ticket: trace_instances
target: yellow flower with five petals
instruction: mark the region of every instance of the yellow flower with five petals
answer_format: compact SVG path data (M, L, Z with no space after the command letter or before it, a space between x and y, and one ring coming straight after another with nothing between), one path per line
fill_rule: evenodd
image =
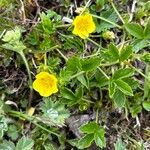
M44 97L47 97L53 94L54 93L58 92L57 82L58 82L57 78L52 74L50 74L47 72L40 72L40 73L36 75L36 78L34 82L33 83L33 89L38 92L39 92L40 95Z
M73 34L77 35L83 39L84 39L88 38L89 34L95 31L96 27L91 14L87 13L76 17L73 22L74 27L73 32Z

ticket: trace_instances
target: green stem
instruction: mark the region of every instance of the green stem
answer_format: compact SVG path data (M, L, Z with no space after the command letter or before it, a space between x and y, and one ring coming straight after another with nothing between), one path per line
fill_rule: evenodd
M99 67L98 66L99 71L109 80L110 79L104 71Z
M68 27L72 24L62 24L64 25L60 25L54 26L57 28L61 28Z
M149 78L138 69L133 66L130 64L129 66L137 72L142 76L149 81L150 81L150 78Z
M22 50L20 53L19 51L19 53L22 58L22 60L23 60L26 67L29 78L29 85L31 89L32 87L32 83L31 72L29 68L29 65L25 56Z
M86 99L82 98L83 101L94 104L95 103L91 101Z
M82 71L76 74L71 77L70 76L70 80L77 77L78 76L83 75L81 74L85 73L85 71Z
M101 48L102 48L98 43L89 38L86 39L88 40L98 47Z
M20 51L19 53L26 67L29 78L29 85L30 89L29 102L29 107L30 107L32 99L33 88L32 87L32 81L31 72L29 66L29 65L25 56L23 52L24 51Z
M97 108L96 113L96 118L95 122L98 123L99 115L99 108Z
M34 121L36 118L34 117L32 117L26 114L20 113L22 112L14 111L10 111L8 112L10 116L11 114L12 116L25 119L30 122L36 126L49 133L58 136L56 137L60 137L60 135L52 131L51 131L44 127Z
M89 0L84 7L81 13L79 14L82 15L85 10L88 6L90 4L91 0Z
M100 19L113 25L121 29L123 28L119 25L107 19L100 16L94 15L92 14L93 17Z
M44 56L44 65L47 66L47 53L45 53Z
M114 10L122 22L124 25L125 23L122 17L116 8L113 2L113 0L110 1L112 2L110 2Z
M115 62L114 62L106 64L100 64L100 66L106 67L118 64L120 62L117 61Z
M55 50L66 60L64 61L68 61L68 58L62 53L60 53L62 52L58 49Z

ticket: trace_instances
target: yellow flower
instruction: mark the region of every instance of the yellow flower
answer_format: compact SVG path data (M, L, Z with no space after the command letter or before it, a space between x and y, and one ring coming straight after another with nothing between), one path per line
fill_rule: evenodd
M36 75L36 79L33 83L33 87L35 91L36 89L37 93L38 91L40 95L44 97L47 97L53 94L54 93L58 92L57 83L57 79L54 75L50 74L47 72L40 72L40 73Z
M73 32L73 34L77 35L82 38L85 39L89 36L89 34L95 31L96 27L92 17L93 16L89 14L85 14L83 15L78 16L74 19L73 23L74 27Z

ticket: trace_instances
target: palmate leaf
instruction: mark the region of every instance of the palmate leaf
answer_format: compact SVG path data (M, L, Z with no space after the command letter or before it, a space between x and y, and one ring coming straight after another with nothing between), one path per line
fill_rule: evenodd
M43 115L41 115L45 118L48 118L44 120L43 119L43 123L45 120L45 124L46 123L49 125L55 126L54 125L62 127L64 125L65 121L65 119L69 117L69 115L70 115L68 110L65 107L63 103L62 105L59 101L55 102L50 99L51 98L47 98L45 99L44 100L44 101L41 106L41 111L42 109ZM42 121L42 119L40 120Z

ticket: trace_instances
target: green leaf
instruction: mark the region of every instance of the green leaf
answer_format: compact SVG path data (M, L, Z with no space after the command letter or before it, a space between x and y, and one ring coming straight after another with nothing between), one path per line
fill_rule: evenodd
M70 100L76 100L77 99L75 94L69 89L67 88L63 88L62 90L61 88L61 93L62 97Z
M82 98L84 93L83 91L83 87L78 87L80 88L76 89L76 93L75 94L78 99Z
M86 135L82 138L79 140L78 145L79 150L80 149L84 149L89 147L93 141L94 139L94 134L88 134Z
M12 42L19 41L20 40L21 34L21 29L19 27L15 27L15 29L13 30L7 31L3 37L2 41L3 40L5 42L14 43Z
M128 59L132 54L132 47L130 46L128 46L124 48L121 50L119 61L120 59L120 62L122 62Z
M132 107L130 107L130 112L133 118L134 118L139 114L137 113L141 113L142 109L143 108L139 105L135 105Z
M144 33L143 29L139 24L135 23L128 23L124 25L126 30L128 31L128 33L135 37L139 39L143 39L144 35Z
M14 143L10 141L5 141L1 144L0 145L0 149L3 150L16 150ZM20 150L22 150L21 148Z
M0 115L0 139L3 139L4 133L4 132L8 130L8 120L4 115Z
M144 30L144 36L146 39L150 39L150 18L149 18L146 26Z
M16 146L16 150L31 150L34 144L34 141L32 139L24 137L22 137L18 142Z
M122 91L125 95L133 96L133 92L131 88L127 83L120 79L119 80L115 80L114 82L118 89Z
M145 75L148 77L148 79L145 79L145 82L144 82L144 99L147 98L149 99L150 98L150 64L149 63L146 64ZM148 80L149 79L149 80Z
M92 57L90 58L81 60L82 68L83 71L88 71L95 70L100 64L100 58L96 57Z
M102 87L108 85L108 80L105 75L104 77L104 73L103 75L98 69L95 74L96 81L98 82L97 85L98 83L98 87Z
M131 42L133 52L137 53L138 52L144 48L149 46L149 44L148 40L144 39L135 39L137 40L133 40L132 44Z
M120 69L115 72L112 78L114 80L123 79L124 78L131 77L132 76L134 72L133 69L129 68L123 68L125 69Z
M60 38L64 39L65 44L64 42L63 46L65 50L68 50L73 49L79 52L83 52L84 50L84 45L80 38L72 36L73 37L67 36L63 37Z
M45 150L56 150L56 149L53 144L44 144L44 146Z
M126 145L122 142L123 141L119 138L115 144L114 143L115 149L116 150L127 150L126 147Z
M78 76L77 77L77 78L81 83L83 85L88 89L89 85L88 79L85 78L83 74L82 74Z
M14 125L10 125L8 129L8 132L7 133L9 137L11 137L12 140L16 140L18 138L18 134L17 127Z
M118 49L115 45L111 43L109 46L109 49L111 53L110 53L115 60L118 60L119 58L119 53Z
M112 22L116 23L117 21L117 15L114 11L113 9L109 9L105 11L102 11L100 16ZM99 20L98 19L96 26L96 32L100 33L101 32L105 30L107 30L114 27L115 26L111 24L106 22L107 21Z
M148 111L150 111L150 101L144 101L143 104L143 108Z
M111 81L109 83L109 97L112 98L115 92L116 88L115 84Z
M125 95L124 94L124 93L117 89L114 94L113 97L113 99L115 103L117 106L117 107L121 107L119 108L124 107L126 99Z
M99 127L97 123L95 122L92 122L85 124L80 127L80 131L84 133L91 134L89 133L93 133L99 129Z
M105 0L96 0L96 5L101 8L104 6L105 2Z
M74 57L70 57L67 62L67 69L66 67L67 71L78 72L76 71L81 70L81 67L80 58L76 56L72 56Z
M15 42L12 44L6 43L2 45L3 48L14 51L19 53L25 49L26 49L26 48L22 42ZM13 46L13 44L14 44L14 45Z
M105 138L104 134L105 136L105 132L104 128L100 127L99 127L98 131L95 132L94 137L95 142L98 147L102 148L106 147L106 142Z
M66 109L64 104L61 103L61 101L52 101L52 99L50 98L45 98L44 101L41 106L41 111L42 109L43 114L41 118L41 121L45 124L52 126L59 126L61 127L65 125L65 119L69 117L70 115L69 111L67 110L69 109Z
M51 20L48 14L45 14L43 11L40 15L41 21L41 25L43 29L44 32L48 34L50 34L54 33L55 29Z

